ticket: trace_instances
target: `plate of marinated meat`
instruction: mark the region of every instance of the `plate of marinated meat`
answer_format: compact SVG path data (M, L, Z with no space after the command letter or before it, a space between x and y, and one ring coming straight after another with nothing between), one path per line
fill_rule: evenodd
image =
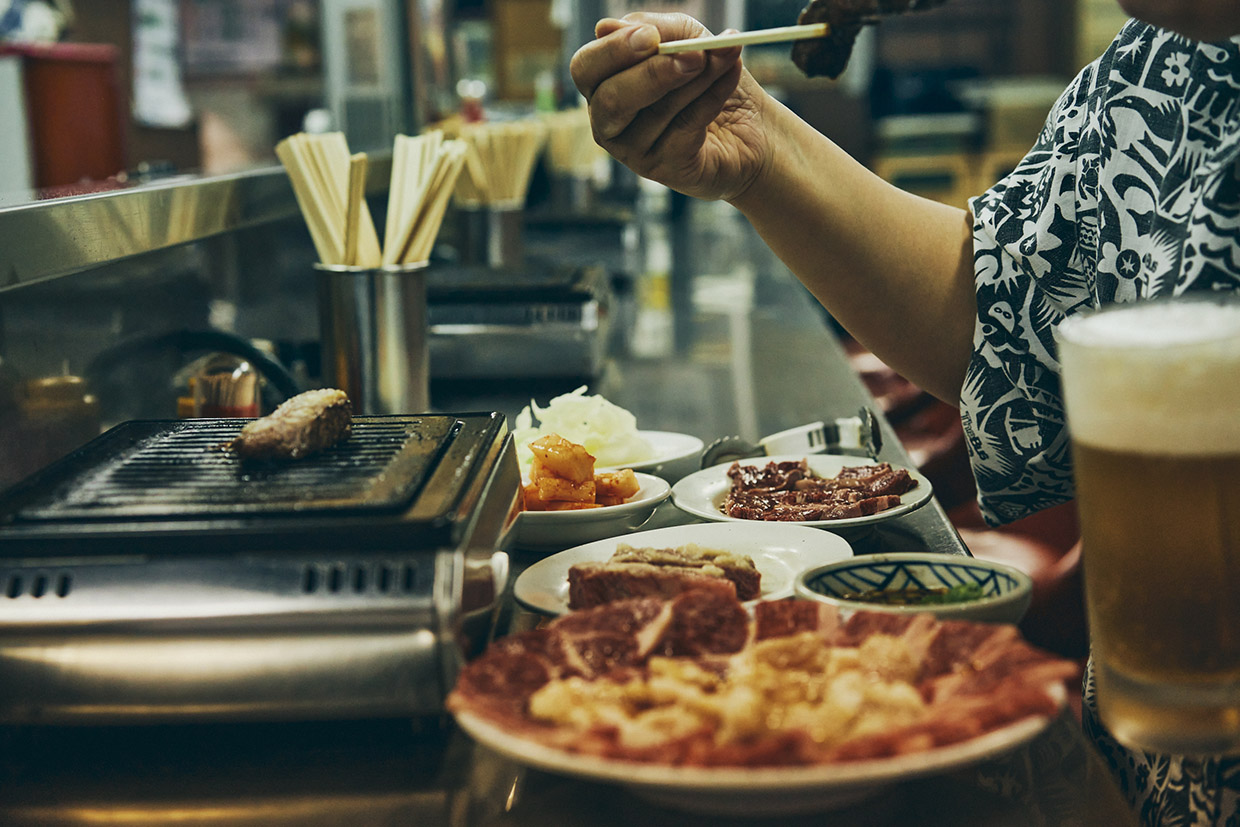
M672 487L671 498L677 507L693 516L712 521L781 522L838 530L868 526L905 515L927 503L933 494L931 482L917 470L878 463L860 457L826 454L766 456L713 466L685 477Z
M548 556L523 571L514 584L514 598L528 609L553 615L640 595L668 597L692 588L705 588L735 595L747 605L758 599L778 599L792 596L798 574L805 570L852 557L850 543L834 534L796 525L759 526L741 523L712 523L666 527L603 539Z
M462 728L478 742L522 764L557 774L625 786L636 794L666 806L721 816L771 816L846 807L901 781L955 770L1010 752L1044 732L1066 705L1066 682L1079 678L1079 665L1028 644L1015 626L861 612L844 619L834 608L802 600L760 601L751 607L713 592L690 590L670 599L636 598L565 614L537 628L499 639L463 669L446 704Z

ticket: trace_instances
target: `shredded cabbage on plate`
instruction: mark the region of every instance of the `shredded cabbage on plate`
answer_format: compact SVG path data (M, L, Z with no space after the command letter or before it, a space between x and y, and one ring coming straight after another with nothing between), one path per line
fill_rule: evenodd
M587 395L584 385L571 392L553 398L542 408L533 400L515 417L513 431L520 467L527 476L533 457L528 444L546 435L555 434L584 447L596 460L596 467L621 466L649 460L653 450L648 441L639 435L634 415L599 395ZM536 417L539 425L533 424Z

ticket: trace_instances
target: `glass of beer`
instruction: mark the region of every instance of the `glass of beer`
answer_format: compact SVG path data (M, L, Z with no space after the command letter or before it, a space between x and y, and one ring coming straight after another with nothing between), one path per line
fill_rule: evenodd
M1062 369L1063 395L1074 458L1087 604L1098 707L1103 723L1122 744L1164 753L1198 755L1240 753L1240 301L1235 295L1206 295L1119 305L1065 320L1056 332Z

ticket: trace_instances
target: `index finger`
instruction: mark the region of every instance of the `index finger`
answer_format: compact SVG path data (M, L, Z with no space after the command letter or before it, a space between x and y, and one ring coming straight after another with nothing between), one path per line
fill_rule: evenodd
M576 87L589 100L599 85L610 77L643 61L657 53L658 45L662 40L681 39L710 33L701 24L685 15L636 13L628 15L623 19L606 18L596 23L595 32L598 39L581 47L572 58L570 72Z

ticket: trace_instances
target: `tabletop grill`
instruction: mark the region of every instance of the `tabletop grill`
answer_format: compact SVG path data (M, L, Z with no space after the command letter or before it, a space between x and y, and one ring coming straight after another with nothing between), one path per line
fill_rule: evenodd
M162 719L337 718L437 711L463 657L484 644L508 572L502 542L513 517L521 479L504 417L485 414L355 417L351 438L326 452L288 464L244 464L225 447L247 420L221 419L128 422L117 427L0 496L0 721L119 721Z
M403 506L419 488L455 422L404 417L360 419L348 442L298 463L263 466L244 466L225 447L247 420L185 420L170 424L141 422L113 432L91 452L101 458L98 466L84 468L58 489L20 509L16 516L20 520L100 519L178 517L190 514L273 514L344 509L389 509Z

